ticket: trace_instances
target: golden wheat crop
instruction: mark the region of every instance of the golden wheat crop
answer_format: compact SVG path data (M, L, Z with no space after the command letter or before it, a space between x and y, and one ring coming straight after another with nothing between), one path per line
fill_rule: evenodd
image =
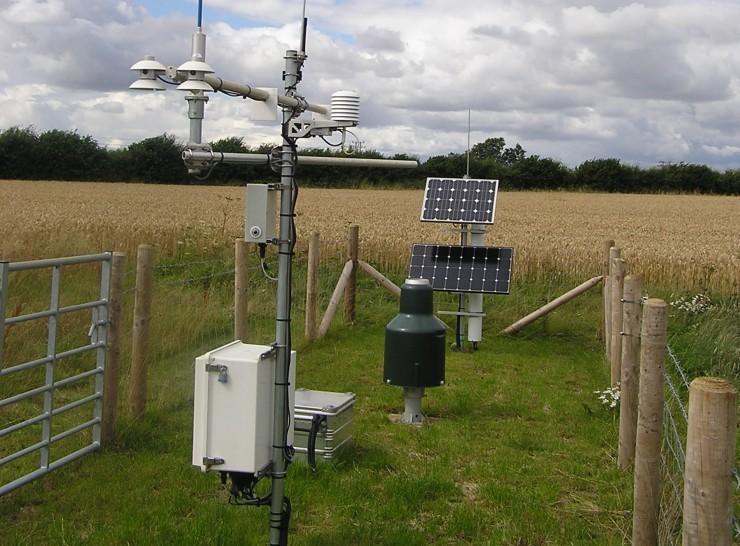
M525 279L560 272L576 279L601 273L604 239L616 239L630 270L643 275L648 282L680 289L709 289L737 293L740 285L740 197L677 195L634 195L549 192L501 192L494 226L488 230L488 243L516 247L515 274ZM141 242L157 244L161 255L224 249L243 231L243 188L227 187L58 182L0 181L0 254L4 259L17 260L112 249L130 252ZM360 225L362 255L381 268L401 268L407 263L410 245L415 242L455 243L459 236L452 226L419 222L422 190L339 190L302 188L296 219L300 236L298 251L303 253L308 232L321 232L324 260L341 259L348 225Z

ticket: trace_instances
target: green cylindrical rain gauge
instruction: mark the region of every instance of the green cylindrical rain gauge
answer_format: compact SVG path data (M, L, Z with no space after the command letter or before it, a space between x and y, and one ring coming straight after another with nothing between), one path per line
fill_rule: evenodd
M404 387L405 411L400 421L411 424L420 424L425 419L421 410L421 401L425 387L436 387L444 384L446 332L444 323L433 314L433 291L428 279L407 279L401 288L400 312L386 327L384 367L385 383Z

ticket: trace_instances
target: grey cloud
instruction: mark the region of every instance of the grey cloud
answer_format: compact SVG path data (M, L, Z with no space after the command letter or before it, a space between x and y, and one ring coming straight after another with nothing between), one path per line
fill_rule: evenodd
M482 36L501 39L517 43L518 44L529 44L531 41L531 35L528 33L520 29L509 27L504 27L494 24L487 25L477 26L472 28L472 33Z
M406 49L402 37L401 32L372 26L357 36L357 42L358 46L371 50L400 53Z

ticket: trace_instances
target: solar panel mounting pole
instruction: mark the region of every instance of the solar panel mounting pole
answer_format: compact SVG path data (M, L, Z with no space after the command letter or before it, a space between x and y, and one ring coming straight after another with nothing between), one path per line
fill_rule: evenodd
M463 333L462 329L463 319L462 313L465 309L465 296L461 293L458 297L458 313L456 317L456 346L458 350L461 350L463 345L462 339ZM471 122L471 109L468 109L468 116L467 146L466 153L466 173L464 177L466 179L470 179L470 144ZM462 223L460 226L460 242L461 246L467 246L469 226L468 224Z

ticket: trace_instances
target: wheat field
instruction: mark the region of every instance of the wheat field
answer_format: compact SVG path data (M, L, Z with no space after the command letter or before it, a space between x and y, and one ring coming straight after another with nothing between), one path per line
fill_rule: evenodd
M736 294L740 285L740 197L685 195L637 195L553 192L500 192L494 225L488 229L488 244L515 247L514 275L525 280L559 274L575 279L598 275L602 270L604 240L614 238L628 264L629 271L643 276L647 283L657 283L676 290L709 290ZM0 181L0 257L10 261L111 250L131 252L143 241L157 246L160 257L225 251L243 231L244 188L224 187L29 181ZM411 243L456 243L460 237L454 226L419 222L423 190L363 190L302 188L297 206L298 252L303 253L309 232L318 231L322 237L322 260L342 260L347 229L352 223L360 225L361 256L381 269L406 267Z

